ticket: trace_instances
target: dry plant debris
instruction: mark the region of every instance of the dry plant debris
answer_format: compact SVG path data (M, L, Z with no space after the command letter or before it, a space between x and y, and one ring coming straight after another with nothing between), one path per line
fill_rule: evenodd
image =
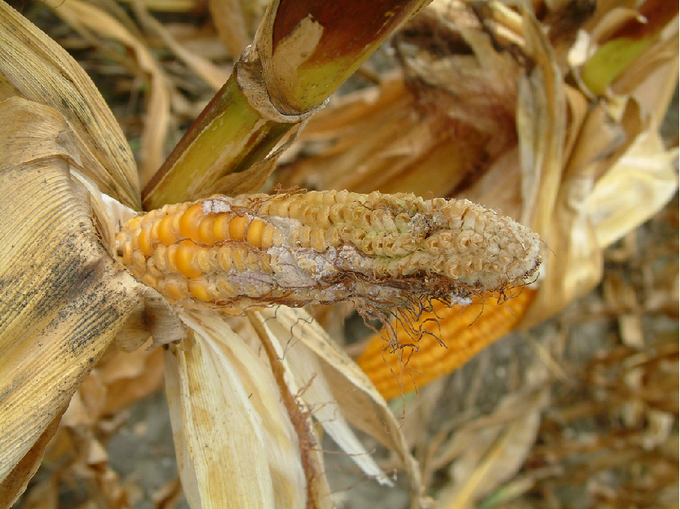
M536 5L537 21L493 1L476 10L460 2L442 2L423 12L401 35L399 54L408 76L378 74L379 87L368 87L358 103L347 97L311 119L301 139L309 143L300 153L331 146L320 158L302 158L279 174L285 185L299 184L318 189L347 188L357 192L413 192L430 200L430 191L484 203L537 229L523 192L539 201L546 195L560 194L560 205L537 214L554 221L545 244L554 251L569 252L560 242L586 208L595 228L597 261L582 264L588 285L575 289L578 279L564 274L581 262L547 261L554 286L543 295L560 295L561 309L581 295L587 295L548 323L502 341L451 377L420 388L419 397L396 410L399 421L370 411L372 394L339 385L338 364L324 362L332 347L315 355L297 348L295 366L277 376L300 378L293 383L315 409L323 409L328 435L344 436L337 404L353 397L354 426L401 429L408 440L391 455L376 445L382 471L402 470L408 449L415 453L426 490L439 507L667 507L677 501L677 357L677 200L641 230L632 230L657 213L676 191L677 132L664 140L658 136L658 126L676 82L668 77L677 73L677 15L659 32L659 16L647 25L652 40L633 45L621 75L598 75L595 63L584 69L593 50L620 52L627 37L635 39L636 12L603 1L594 12L591 3ZM16 6L35 17L106 87L108 102L137 151L142 183L147 181L166 152L167 139L177 139L230 70L232 59L250 39L264 7L254 2L241 3L242 14L230 9L239 32L210 21L206 2L133 1L128 4L65 1L53 9L66 24L61 24L30 2ZM171 469L163 485L142 483L105 444L122 439L132 403L143 410L162 379L161 350L124 352L109 348L76 393L38 473L18 507L177 507L183 495ZM334 499L348 507L407 507L409 487L402 483L388 492L374 484L346 481L344 453L327 458L326 469L335 485L357 488L334 493ZM288 348L294 327L306 328L308 318L294 315L234 317L231 329L252 338L266 338L269 357ZM215 337L212 322L199 314L196 330L216 354L240 347L233 337ZM319 371L332 381L332 393L310 394L309 375ZM562 86L569 105L566 116L552 105ZM180 350L171 370L188 372L192 367ZM531 323L556 313L546 298ZM80 153L89 169L98 168L100 156ZM242 365L219 368L247 381ZM142 420L130 434L149 439ZM131 181L126 177L99 186L113 188ZM209 7L214 14L228 3L211 1ZM567 122L564 146L554 141L564 127ZM667 12L648 0L648 12ZM244 390L265 390L251 380ZM519 296L535 301L534 288ZM464 48L460 56L449 56L455 46ZM230 32L240 34L235 42L226 42ZM527 165L520 154L538 157ZM587 293L602 277L604 281L594 293ZM68 125L81 137L77 120ZM575 240L593 240L593 231ZM597 95L578 98L587 89ZM493 313L489 306L477 321ZM119 168L120 158L106 168ZM464 327L475 320L463 316ZM590 196L588 183L598 185ZM564 75L551 75L556 66Z

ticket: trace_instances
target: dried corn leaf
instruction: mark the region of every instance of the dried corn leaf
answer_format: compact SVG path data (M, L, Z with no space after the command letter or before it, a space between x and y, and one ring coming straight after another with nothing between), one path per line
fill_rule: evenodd
M242 2L238 0L209 0L208 4L215 27L222 42L232 57L238 57L250 43L254 34L254 30L250 33L249 28L246 24L244 13L242 9ZM259 2L251 2L253 5L258 6Z
M64 118L54 109L14 97L0 104L0 193L3 197L0 207L0 246L0 279L3 292L0 301L0 413L0 478L6 483L0 488L1 498L10 501L24 489L32 472L26 471L24 463L35 443L41 444L48 438L42 434L61 414L78 385L107 347L147 290L116 263L100 243L86 202L87 190L70 178L69 161L77 161L80 154L69 152L77 143ZM47 152L54 146L53 156Z
M324 376L321 364L315 353L307 348L296 335L296 327L289 328L276 319L277 310L259 312L253 319L253 325L264 333L261 337L273 345L286 375L285 380L290 392L297 395L329 435L362 469L369 476L375 478L382 484L391 484L391 483L347 424L341 408ZM279 308L279 312L288 313L289 309ZM325 337L314 339L324 341ZM315 332L310 330L311 335Z
M132 154L118 124L94 85L84 71L62 48L5 3L0 2L0 99L18 96L51 106L64 115L78 142L84 172L105 192L134 208L140 207L136 168Z
M291 331L296 341L300 341L308 350L314 353L322 370L320 374L328 382L338 406L343 409L344 416L354 427L372 436L397 454L408 477L411 488L412 506L417 507L420 502L421 488L420 474L396 419L384 400L364 373L328 336L318 323L313 320L304 310L280 307L276 309L268 309L261 312L263 319L276 319L275 327L280 327L281 337L291 338ZM300 397L305 397L303 392Z
M175 444L183 487L192 507L236 507L243 508L304 507L307 496L307 486L296 430L281 399L278 386L269 368L222 319L212 313L192 311L183 313L182 317L193 331L186 340L169 348L165 353L166 380Z
M677 159L677 149L666 150L660 137L655 130L647 128L631 143L628 149L596 183L591 193L588 205L588 211L595 228L595 232L599 246L606 247L618 240L660 211L677 192L678 178L674 163Z
M192 70L196 75L202 79L215 91L219 90L227 80L229 73L219 68L206 58L195 52L189 50L173 37L170 31L145 10L142 0L133 0L133 6L140 20L151 32L159 37L168 48L177 56L178 60L184 62L188 68Z
M452 471L453 483L438 496L437 509L463 509L475 507L475 503L496 489L515 475L522 465L536 440L541 420L541 414L548 402L548 388L512 393L505 397L494 413L487 418L494 424L487 424L480 429L475 427L475 423L458 431L454 437L453 442L446 447L451 451L458 450L460 454L453 464Z
M144 121L144 128L141 139L139 158L139 181L145 183L160 166L163 161L165 153L165 139L169 128L171 87L170 82L145 43L112 16L96 6L79 0L51 0L46 3L55 10L53 11L91 42L105 47L101 39L110 39L119 43L125 48L124 60L127 64L130 54L135 57L132 65L133 69L148 80L149 88L147 99L148 106ZM138 182L136 170L135 173L126 177L131 182ZM118 144L127 148L127 142L123 140ZM138 200L140 190L136 189L135 199ZM120 130L117 124L110 129ZM140 209L137 201L134 208Z

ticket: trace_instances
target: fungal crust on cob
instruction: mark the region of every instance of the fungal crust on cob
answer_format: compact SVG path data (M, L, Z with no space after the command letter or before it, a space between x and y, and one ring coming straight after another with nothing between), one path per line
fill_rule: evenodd
M342 191L301 191L231 197L217 196L191 203L168 205L132 219L124 225L117 239L118 253L123 262L139 279L156 288L172 301L194 302L220 308L241 308L251 305L283 304L293 307L350 300L361 310L385 316L384 310L399 308L420 311L432 300L468 305L472 296L493 292L503 294L507 289L523 284L535 274L540 263L538 236L514 221L466 200L424 199L411 194L388 195L375 192L365 195Z

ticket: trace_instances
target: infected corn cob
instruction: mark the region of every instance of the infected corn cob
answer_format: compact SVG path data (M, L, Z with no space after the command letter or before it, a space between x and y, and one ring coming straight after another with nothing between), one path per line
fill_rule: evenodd
M395 332L396 341L387 343L381 334L375 334L369 341L368 346L357 360L357 364L364 370L385 399L389 400L427 384L460 368L480 351L505 335L519 322L536 295L536 290L525 287L518 296L499 304L497 295L484 298L474 298L472 304L464 309L435 305L432 312L423 313L419 321L422 328L420 341L414 345L411 330L400 328Z
M433 299L467 304L471 296L491 291L500 292L532 275L540 262L537 236L513 221L465 200L422 199L410 194L384 195L377 192L364 195L341 191L323 191L229 197L217 196L192 203L168 205L127 221L117 238L118 252L124 264L139 278L173 300L200 301L216 307L237 307L253 304L282 304L293 306L349 300L372 311L396 307L408 307Z

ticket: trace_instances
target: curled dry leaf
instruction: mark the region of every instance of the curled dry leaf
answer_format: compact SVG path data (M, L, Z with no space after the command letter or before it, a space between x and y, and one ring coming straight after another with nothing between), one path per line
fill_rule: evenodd
M61 17L88 39L102 47L101 37L116 41L124 47L123 62L148 79L149 88L147 113L141 141L139 179L136 166L131 162L133 173L125 175L126 180L135 184L134 202L130 203L120 200L128 205L139 209L139 193L138 182L146 182L162 163L165 150L165 138L168 130L170 117L170 97L171 91L170 82L146 44L120 22L101 8L88 2L77 0L50 0L47 4ZM122 135L119 141L119 151L129 150L127 142ZM121 131L115 121L102 132L105 136L97 136L105 138L109 127L113 130ZM133 55L135 60L129 61L129 55ZM106 188L102 188L103 192L110 194Z
M377 474L375 463L353 436L338 413L330 413L336 408L342 408L344 416L352 425L375 438L397 454L410 480L413 506L417 507L420 500L420 473L400 430L401 426L383 398L363 372L328 336L324 329L302 309L279 307L258 312L262 325L257 326L279 343L280 361L287 365L291 375L289 381L291 390L295 387L301 388L300 397L336 442L347 452L352 452L354 461L369 475L376 475L386 483L385 474ZM334 416L327 422L323 419L330 414ZM319 414L315 415L315 408L320 408ZM317 377L321 380L314 389ZM311 357L311 365L305 362ZM313 371L317 365L320 371Z
M51 106L63 115L77 142L83 171L106 193L133 208L140 208L139 187L137 181L137 171L133 156L118 124L99 92L81 67L60 46L2 1L0 5L0 99L17 96Z
M0 301L0 395L0 451L0 478L5 482L0 489L3 500L11 502L25 487L32 471L26 468L27 455L36 442L44 447L48 427L60 416L79 384L108 347L118 331L150 290L133 278L114 261L99 240L87 202L88 191L70 176L69 165L80 160L74 135L62 115L52 108L17 98L0 102L0 193L3 197L0 207L0 238L3 247L0 251L0 275L3 291ZM36 468L43 451L33 449L32 469Z
M208 312L186 311L181 316L193 332L182 344L170 346L165 354L166 380L175 443L183 486L191 507L251 507L255 509L270 507L304 507L308 492L304 455L310 452L302 450L298 434L281 399L279 388L268 365L236 334L217 316Z

